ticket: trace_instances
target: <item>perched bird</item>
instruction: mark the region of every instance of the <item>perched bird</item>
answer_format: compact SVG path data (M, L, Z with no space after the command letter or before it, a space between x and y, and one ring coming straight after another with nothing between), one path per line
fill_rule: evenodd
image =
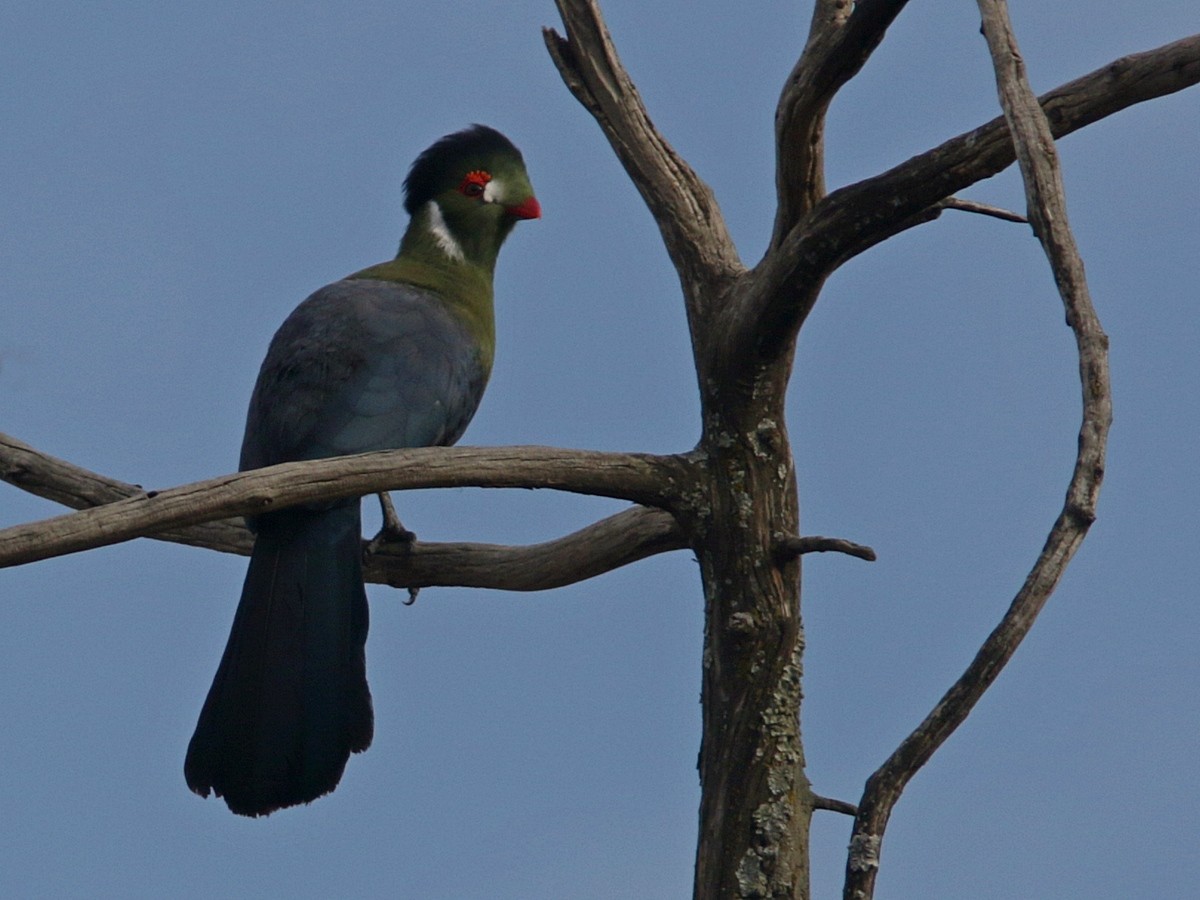
M518 220L541 217L519 149L499 132L479 124L441 138L416 159L405 181L405 208L411 218L396 257L320 289L298 306L275 334L261 368L248 411L239 469L384 449L453 444L475 413L490 372L494 351L493 273L500 247ZM373 715L365 668L368 613L362 570L359 498L260 514L247 522L257 537L230 636L188 749L184 777L195 794L221 796L234 813L255 817L312 800L335 789L351 753L366 750L373 737Z

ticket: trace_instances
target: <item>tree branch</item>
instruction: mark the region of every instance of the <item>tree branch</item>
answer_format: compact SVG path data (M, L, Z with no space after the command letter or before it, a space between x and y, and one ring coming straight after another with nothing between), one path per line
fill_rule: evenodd
M687 547L685 538L671 513L637 505L558 539L524 547L467 543L426 543L419 540L409 545L394 547L386 545L367 559L368 580L403 588L434 586L474 587L513 591L540 591L576 583L657 554Z
M260 514L270 509L392 490L459 486L547 488L612 497L653 506L669 506L673 493L690 480L691 457L590 452L537 447L501 448L419 448L278 465L161 491L144 492L98 507L36 523L14 526L0 531L0 568L106 545L227 516Z
M581 581L656 554L686 548L686 541L673 516L662 510L638 506L609 517L561 538L530 546L513 546L452 542L416 542L401 548L386 545L364 559L364 574L366 581L400 587L458 586L520 591L544 590ZM9 435L0 433L0 479L28 492L77 509L91 508L146 494L140 486L118 481L43 453ZM158 532L145 537L246 556L251 553L255 537L237 518L230 518Z
M820 536L803 536L776 534L774 551L777 561L786 562L802 554L817 552L838 552L868 561L875 561L877 557L875 551L870 547L847 540Z
M771 248L778 247L790 231L825 194L824 161L824 128L826 113L837 91L859 72L883 38L887 29L906 4L908 0L865 0L855 3L844 0L822 0L815 5L809 37L803 52L785 83L776 111L776 183L778 203Z
M386 544L363 560L366 581L398 587L458 586L517 591L541 591L579 582L654 555L686 548L687 540L672 514L662 510L637 505L560 538L533 545L521 546L456 542L416 542L400 547ZM0 433L0 479L28 492L76 509L87 509L146 495L143 487L112 479L42 452L9 435ZM255 537L236 517L155 532L144 537L246 556L251 553ZM872 549L849 541L815 536L779 536L779 553L789 557L802 553L836 551L866 559L875 559Z
M1028 224L1030 220L1025 216L1006 209L979 202L955 197L951 197L942 201L939 205L944 209L952 209L991 217L1015 223Z
M854 804L833 798L829 798L818 795L813 795L812 801L814 809L818 809L837 812L853 817L857 815L858 809Z
M142 486L115 480L42 452L10 435L0 433L0 479L30 493L75 509L87 509L142 496L146 493ZM152 536L158 539L249 556L254 538L243 525L239 517L196 523L183 528L159 530Z
M622 65L597 3L592 0L555 0L567 34L565 38L549 27L542 30L546 46L568 89L595 118L656 221L669 254L682 281L694 343L697 337L696 317L715 286L727 284L744 270L712 191L658 131L649 116L634 83Z
M939 216L942 201L968 186L1000 172L1015 160L1014 146L1003 116L954 138L879 175L829 193L747 276L751 286L724 310L720 331L725 336L726 360L738 367L740 359L755 365L785 352L813 306L825 279L845 261L896 234ZM1039 101L1054 137L1060 138L1137 103L1170 94L1200 82L1200 34L1146 52L1126 56L1043 95Z
M1076 461L1064 505L1033 568L1000 623L987 638L969 667L913 733L909 735L868 781L856 817L843 894L846 900L869 900L873 895L883 834L893 808L907 783L964 720L1015 652L1058 583L1095 517L1096 503L1103 476L1106 441L1112 415L1107 355L1108 342L1091 302L1082 263L1068 223L1065 196L1050 124L1028 82L1004 0L978 0L1002 105L1023 176L1030 219L1048 257L1077 343L1083 398L1083 410Z

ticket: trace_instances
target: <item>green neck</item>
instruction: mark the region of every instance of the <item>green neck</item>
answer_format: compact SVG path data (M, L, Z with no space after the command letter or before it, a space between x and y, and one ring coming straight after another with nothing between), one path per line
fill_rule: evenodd
M420 210L411 220L402 241L396 258L352 274L348 278L400 282L429 290L443 301L467 326L478 343L486 370L490 370L495 348L495 327L493 297L493 273L499 244L496 240L491 248L477 245L459 244L463 252L461 258L454 257L439 243L431 227L427 210Z

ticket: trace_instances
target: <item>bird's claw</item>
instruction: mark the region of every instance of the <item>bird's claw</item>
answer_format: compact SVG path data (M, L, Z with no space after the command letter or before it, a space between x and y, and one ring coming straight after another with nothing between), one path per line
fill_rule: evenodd
M381 491L378 496L380 501L383 521L379 531L366 546L364 553L367 557L376 552L385 544L393 543L411 546L416 540L415 533L405 528L399 519L389 494Z
M366 545L364 551L364 557L368 557L376 552L386 544L398 544L410 547L416 540L416 534L402 527L394 531L386 522L379 531Z

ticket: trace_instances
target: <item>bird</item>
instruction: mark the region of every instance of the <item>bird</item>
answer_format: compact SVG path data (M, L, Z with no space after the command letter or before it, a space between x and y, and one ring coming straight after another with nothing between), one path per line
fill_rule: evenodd
M478 407L492 367L495 347L493 276L499 250L518 221L542 217L520 150L498 130L477 124L442 137L417 156L404 181L404 207L410 218L395 258L359 271L314 292L287 317L271 341L251 396L240 458L241 471L287 462L406 447L447 446L458 440ZM365 664L368 610L362 570L361 497L262 512L246 519L256 539L229 638L188 747L184 767L186 784L198 795L222 797L231 812L253 818L312 801L336 789L351 753L365 751L373 739L374 717Z

